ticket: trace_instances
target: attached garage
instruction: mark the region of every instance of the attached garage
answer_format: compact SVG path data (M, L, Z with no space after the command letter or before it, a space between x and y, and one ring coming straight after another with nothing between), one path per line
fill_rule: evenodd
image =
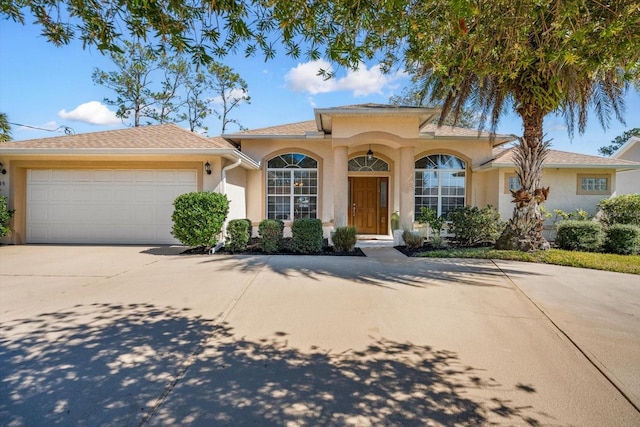
M170 233L172 224L171 217L173 210L172 202L178 195L197 190L197 171L174 169L161 170L143 169L112 170L106 169L52 170L27 170L27 223L26 243L82 243L105 244L167 244L178 243Z

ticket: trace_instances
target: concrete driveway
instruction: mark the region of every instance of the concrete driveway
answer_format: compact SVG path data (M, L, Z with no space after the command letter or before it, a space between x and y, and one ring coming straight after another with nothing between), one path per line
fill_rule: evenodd
M556 267L478 260L430 260L388 256L384 249L370 249L368 258L284 256L179 256L181 248L130 247L0 246L0 425L292 425L513 425L640 426L640 414L630 402L637 398L640 289L637 277Z

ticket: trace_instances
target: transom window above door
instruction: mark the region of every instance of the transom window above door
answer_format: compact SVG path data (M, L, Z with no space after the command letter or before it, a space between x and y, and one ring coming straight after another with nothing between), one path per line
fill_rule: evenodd
M418 159L415 163L415 212L418 216L424 206L436 210L439 216L445 216L451 211L456 208L465 206L466 200L466 162L460 158L447 154L435 154Z
M348 163L348 171L377 171L375 172L389 171L389 164L380 158L374 157L370 160L367 159L367 156L361 156L350 159Z
M318 163L316 159L300 153L285 153L272 158L267 163L267 218L288 221L299 218L317 218L318 173Z

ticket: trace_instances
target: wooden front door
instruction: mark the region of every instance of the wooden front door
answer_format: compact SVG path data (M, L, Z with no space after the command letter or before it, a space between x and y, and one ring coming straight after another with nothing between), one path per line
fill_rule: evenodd
M349 225L355 226L358 234L387 234L387 215L388 209L387 205L388 195L388 178L384 177L350 177L350 206Z

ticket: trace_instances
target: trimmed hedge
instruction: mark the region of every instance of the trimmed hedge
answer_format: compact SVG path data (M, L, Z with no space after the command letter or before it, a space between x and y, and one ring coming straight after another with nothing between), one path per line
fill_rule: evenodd
M338 227L335 231L332 238L333 243L335 252L349 252L353 250L356 244L357 240L357 235L355 227Z
M280 248L283 237L284 226L284 222L276 219L266 219L261 221L258 227L258 231L260 238L260 245L263 251L267 253L272 253L277 252Z
M466 206L455 209L448 214L449 226L449 231L455 236L455 240L464 245L471 245L483 242L495 242L498 238L503 230L504 226L499 212L491 206L487 206L484 208Z
M640 194L629 194L601 200L598 205L598 209L602 210L602 221L605 225L624 224L634 225L640 227Z
M560 249L593 252L600 250L603 242L603 227L601 223L593 221L566 220L558 224L557 229L557 233L555 243Z
M227 228L227 237L225 245L226 249L232 252L240 252L246 250L249 239L249 225L246 219L236 219L229 221Z
M5 236L11 231L8 225L15 211L8 209L8 205L7 198L4 196L0 195L0 238Z
M604 250L609 253L627 255L639 253L640 249L640 227L626 224L615 224L606 230L605 235Z
M323 241L323 234L322 223L320 219L306 218L302 218L293 220L291 229L292 233L291 249L295 252L306 254L320 253L322 251Z
M208 248L213 247L217 242L217 238L221 231L229 210L229 202L226 196L219 193L207 192L193 192L180 195L173 201L174 209L172 216L173 224L171 234L185 246L204 246Z

